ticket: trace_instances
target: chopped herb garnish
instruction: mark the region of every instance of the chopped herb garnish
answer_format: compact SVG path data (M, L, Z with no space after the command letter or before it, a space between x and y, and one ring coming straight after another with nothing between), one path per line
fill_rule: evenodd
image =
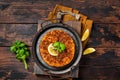
M60 53L64 51L66 48L65 44L64 44L61 42L56 42L54 43L53 44L54 48L55 46L55 50L59 51Z
M31 56L30 55L29 51L28 50L27 45L20 41L15 41L11 47L10 46L10 51L16 54L16 59L17 59L24 62L25 68L26 69L28 69L28 65L26 61L27 57Z

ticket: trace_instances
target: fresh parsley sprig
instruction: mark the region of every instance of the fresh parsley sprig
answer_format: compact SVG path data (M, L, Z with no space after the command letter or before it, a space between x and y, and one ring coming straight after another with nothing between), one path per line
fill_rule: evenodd
M16 54L16 59L17 59L24 62L25 69L28 69L28 65L26 61L26 59L30 56L29 49L28 49L26 44L20 41L15 41L10 48L10 51Z
M64 44L61 42L56 42L54 43L53 44L54 48L55 46L55 50L59 51L60 53L64 51L66 48L65 44Z

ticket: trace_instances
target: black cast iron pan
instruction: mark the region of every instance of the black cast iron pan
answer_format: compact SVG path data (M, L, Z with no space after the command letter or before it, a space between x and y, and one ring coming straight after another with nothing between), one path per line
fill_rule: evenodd
M42 28L37 34L34 39L32 47L32 50L35 61L39 67L40 67L44 70L50 73L55 74L61 74L66 73L70 71L76 67L80 60L82 53L82 46L81 41L77 32L68 26L68 25L60 23L53 23L49 24L43 27ZM40 42L42 38L45 34L51 30L56 30L56 29L58 30L59 29L64 31L70 35L73 39L75 44L75 54L73 59L69 64L62 67L54 67L50 66L45 62L43 60L40 54L39 47Z

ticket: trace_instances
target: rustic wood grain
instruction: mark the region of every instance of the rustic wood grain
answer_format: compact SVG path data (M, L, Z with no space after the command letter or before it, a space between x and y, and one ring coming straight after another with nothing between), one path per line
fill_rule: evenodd
M0 24L0 46L9 46L16 40L20 40L24 42L30 46L32 46L32 42L37 32L37 24ZM120 26L119 22L118 24L105 24L97 23L93 25L92 32L90 36L90 39L88 43L87 47L117 47L115 48L120 47Z
M92 30L88 44L88 46L89 46L93 47L91 46L96 47L109 47L107 48L114 47L120 47L119 44L120 46L120 24L94 24Z
M110 66L104 67L106 66L80 66L79 79L82 80L80 79L85 80L120 80L120 76L119 78L120 75L120 66L116 68L119 69L119 70L116 70L114 67Z
M88 55L82 56L82 58L80 62L80 65L85 65L100 66L109 66L114 65L115 66L120 65L120 49L118 48L95 48L96 50L97 51L93 53Z
M20 40L26 43L26 44L31 46L32 44L32 40L33 42L32 38L33 40L34 36L37 32L37 24L0 24L0 34L1 32L0 37L0 46L10 46L14 41L19 40Z
M80 61L79 78L82 79L87 80L85 79L90 79L95 80L95 79L99 80L104 78L105 79L110 79L110 80L114 79L119 80L120 66L120 48L114 48L110 49L106 48L96 48L97 52L94 53L89 55L83 56L82 57L81 61ZM24 67L23 63L18 61L18 60L15 59L15 53L14 55L11 51L10 53L9 47L0 47L0 79L15 79L32 80L34 78L35 80L40 79L46 80L47 79L49 80L49 77L47 76L36 76L32 73L33 71L33 66L32 66L34 61L32 55L30 58L28 62L29 62L29 69L27 70L24 69ZM31 47L30 48L31 50ZM115 76L112 76L113 75Z
M79 72L79 78L83 80L120 80L120 0L69 0L18 0L0 0L0 80L50 80L48 76L37 76L31 72L33 72L33 63L34 61L32 55L30 58L28 62L29 62L29 69L25 71L23 63L15 59L15 54L11 53L9 49L9 46L16 40L21 40L31 47L29 47L31 50L32 42L32 41L34 37L37 32L37 26L38 20L42 19L47 19L49 12L53 10L56 4L59 4L73 8L78 10L83 14L87 16L94 21L94 23L91 35L90 34L90 39L86 48L89 47L94 47L97 51L92 54L82 56L80 63ZM77 79L72 79L75 80Z
M49 12L52 11L56 4L60 4L66 6L71 7L78 10L83 14L87 16L95 22L108 23L120 23L120 8L119 4L120 2L119 0L113 1L115 0L90 0L92 1L84 0L50 0L52 1L44 0L45 1L41 0L19 1L10 0L12 1L7 0L3 1L5 0L1 1L0 2L0 23L38 23L36 22L40 19L46 19Z
M2 79L3 80L10 80L8 79L13 80L17 79L18 80L18 79L27 80L33 80L33 78L36 80L43 79L41 80L46 80L47 78L47 80L50 78L46 76L47 77L43 76L37 77L37 76L33 74L33 65L32 67L33 63L33 59L32 56L30 57L28 62L29 64L29 69L27 70L25 70L23 62L18 61L15 57L15 54L11 52L10 53L9 47L0 47L0 80Z

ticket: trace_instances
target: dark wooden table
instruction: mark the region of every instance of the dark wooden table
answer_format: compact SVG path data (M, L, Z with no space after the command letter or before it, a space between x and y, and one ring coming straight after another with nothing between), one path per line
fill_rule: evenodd
M37 31L37 22L38 20L47 18L48 13L53 10L56 4L60 4L80 10L80 12L86 15L91 19L94 21L92 32L87 47L94 47L97 51L94 53L89 55L83 56L79 64L80 64L79 75L80 80L120 80L120 0L19 0L21 1L13 0L0 0L0 80L15 80L13 79L20 80L49 80L49 76L36 76L33 72L33 63L34 61L32 56L30 57L29 64L29 70L25 70L24 67L23 63L15 59L15 55L14 54L10 52L9 47L15 40L21 40L28 44L30 49L31 49L32 43L33 38Z

